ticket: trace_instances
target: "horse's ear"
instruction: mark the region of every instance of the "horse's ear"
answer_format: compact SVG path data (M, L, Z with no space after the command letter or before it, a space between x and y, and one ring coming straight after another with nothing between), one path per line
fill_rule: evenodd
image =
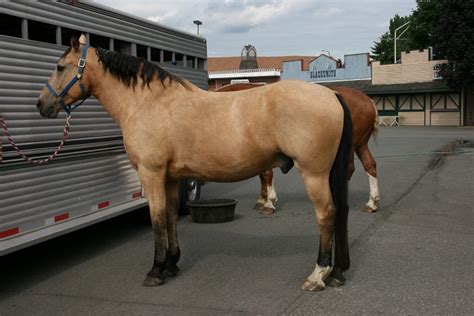
M79 44L80 46L79 40L77 36L78 35L72 35L70 41L71 48L75 50L73 51L77 51L79 48Z
M79 39L79 43L82 45L86 45L87 43L87 38L85 34L83 33L82 33Z

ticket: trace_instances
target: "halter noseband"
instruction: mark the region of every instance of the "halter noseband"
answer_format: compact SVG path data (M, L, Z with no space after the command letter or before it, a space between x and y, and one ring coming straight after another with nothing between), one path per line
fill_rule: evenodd
M54 97L60 98L60 104L64 111L69 115L70 115L72 111L82 104L88 97L85 93L84 86L81 79L82 79L83 73L86 63L86 56L89 45L84 45L82 50L81 57L78 62L77 66L78 68L77 73L71 80L63 90L59 93L50 85L49 81L46 82L46 86L50 92ZM64 97L72 87L80 79L79 85L81 93L84 97L81 102L74 105L65 105Z

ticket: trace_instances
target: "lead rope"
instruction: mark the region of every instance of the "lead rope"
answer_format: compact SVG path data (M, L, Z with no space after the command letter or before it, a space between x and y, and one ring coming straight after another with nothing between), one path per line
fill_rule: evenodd
M2 114L0 114L0 126L2 127L3 131L9 142L13 148L24 160L34 164L41 165L47 163L57 156L64 145L66 140L69 136L69 132L71 116L67 114L63 132L63 136L61 141L56 150L48 157L44 159L39 160L30 158L22 152L20 148L16 145L11 136L9 132L4 118ZM3 144L0 136L0 163L4 162L3 161Z

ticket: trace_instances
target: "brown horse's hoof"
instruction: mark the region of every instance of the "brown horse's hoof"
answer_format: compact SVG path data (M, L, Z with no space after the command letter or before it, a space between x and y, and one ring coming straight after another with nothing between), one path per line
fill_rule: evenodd
M162 271L163 276L168 277L173 277L177 275L179 271L179 267L176 265L171 265L167 266L163 272Z
M144 286L153 287L162 285L164 282L164 278L153 277L148 275L147 275L145 279L142 284Z
M345 277L344 277L340 268L333 268L333 269L328 277L325 281L326 285L336 287L341 286L345 284Z
M374 213L378 210L370 208L368 205L365 205L362 210L363 211L369 213Z
M275 209L267 207L265 207L263 208L261 213L267 215L269 215L275 213Z
M264 204L262 203L257 202L254 206L254 209L259 210L263 210L264 208Z
M324 282L320 281L321 282L313 282L306 279L304 283L302 284L301 289L305 290L306 291L310 291L315 292L320 291L325 289L325 285Z

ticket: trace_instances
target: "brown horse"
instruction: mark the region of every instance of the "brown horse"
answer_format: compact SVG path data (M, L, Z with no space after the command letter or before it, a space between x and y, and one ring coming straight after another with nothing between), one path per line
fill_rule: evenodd
M153 265L142 284L149 286L161 285L166 278L177 274L180 255L177 233L177 204L178 180L184 178L223 182L244 180L274 167L279 167L286 173L295 164L303 178L308 195L314 206L320 230L320 245L318 259L315 269L302 285L302 289L314 291L325 288L325 281L331 284L343 284L342 272L348 269L350 263L347 236L348 205L347 200L347 162L349 158L352 126L349 111L341 97L328 88L302 82L288 81L249 91L224 94L207 92L145 60L115 52L90 47L85 44L85 35L80 40L72 39L71 46L60 59L47 84L39 96L37 107L42 117L55 118L62 107L67 113L73 109L72 103L92 95L96 97L122 130L125 149L132 165L138 172L149 206L155 241L155 252ZM335 235L335 262L331 271L332 240Z
M354 159L354 151L361 161L367 174L369 179L370 191L369 199L362 211L371 212L376 212L380 198L376 170L376 163L368 147L368 142L371 136L377 133L378 119L377 110L371 98L357 90L345 87L331 87L344 98L351 113L353 124L353 131L351 153L351 157L349 163L349 180L355 170ZM278 199L275 189L273 179L273 170L268 170L259 174L261 186L260 195L255 206L258 209L267 214L273 213L276 209L276 203ZM243 83L239 84L232 84L224 86L216 90L216 92L224 92L245 90L258 87L262 84L254 83Z

